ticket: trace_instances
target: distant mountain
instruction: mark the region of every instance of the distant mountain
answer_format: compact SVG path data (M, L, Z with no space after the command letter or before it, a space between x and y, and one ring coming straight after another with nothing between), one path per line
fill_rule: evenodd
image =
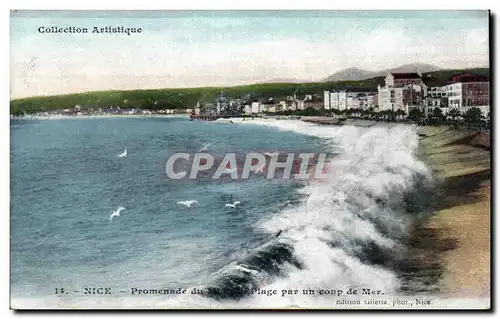
M272 78L268 80L267 80L264 82L256 82L259 83L299 83L308 82L305 80L298 79L284 78Z
M437 71L441 69L439 67L427 64L413 63L415 64L407 64L399 66L394 68L377 71L369 71L356 68L348 68L337 72L326 78L321 82L342 81L357 81L371 78L381 76L385 76L388 72L403 73L416 72L418 71L422 73L429 72Z

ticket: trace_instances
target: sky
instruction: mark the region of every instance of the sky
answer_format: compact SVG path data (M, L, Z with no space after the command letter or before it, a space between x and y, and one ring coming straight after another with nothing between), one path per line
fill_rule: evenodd
M226 86L282 80L317 81L345 68L354 67L374 71L411 63L427 63L443 68L489 67L489 23L487 11L79 11L11 11L11 98L102 90L145 89L180 87ZM143 29L141 34L91 34L93 27L120 26ZM88 28L89 34L50 34L37 31L42 26L73 27Z

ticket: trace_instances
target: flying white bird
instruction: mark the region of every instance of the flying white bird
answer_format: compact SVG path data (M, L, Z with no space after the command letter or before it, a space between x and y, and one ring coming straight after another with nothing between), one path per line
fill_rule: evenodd
M225 208L226 207L236 208L237 207L235 206L240 204L240 201L236 201L232 204L225 204Z
M265 169L266 164L264 164L258 168L255 172L258 173L263 173L264 167Z
M125 208L123 207L119 207L117 210L113 211L109 218L111 222L113 218L117 216L120 216L120 212L123 210L125 210Z
M187 207L191 207L194 203L198 204L198 201L196 200L189 200L187 201L180 201L176 203L178 204L185 205Z
M235 169L228 168L224 169L223 173L226 174L233 174L231 173L238 171Z
M264 155L269 156L271 157L275 155L279 155L279 153L278 152L268 153L270 152L265 152Z
M123 158L127 156L127 149L125 149L123 153L119 154L118 157Z
M201 152L206 152L208 150L208 146L211 144L206 144L203 148L198 151Z

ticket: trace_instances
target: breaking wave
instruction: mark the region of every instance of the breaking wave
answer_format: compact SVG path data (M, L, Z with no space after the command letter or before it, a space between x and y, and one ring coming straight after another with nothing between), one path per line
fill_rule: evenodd
M285 206L278 214L268 215L254 225L255 229L268 233L268 240L261 246L247 250L242 248L241 257L225 266L198 287L204 294L187 294L174 297L169 296L123 297L113 297L101 299L102 305L88 305L89 299L75 299L70 301L79 307L136 308L279 308L301 307L306 308L332 307L339 291L345 292L349 289L369 289L389 297L401 294L405 283L402 275L408 270L406 241L412 226L425 212L433 193L432 173L416 156L418 141L416 128L410 125L389 125L369 127L341 126L322 126L291 120L276 121L268 120L253 120L240 125L270 125L276 129L314 136L322 139L329 150L339 156L329 163L329 179L320 182L308 181L300 190L303 199L297 204ZM57 300L66 307L70 306L69 301Z
M433 192L432 174L425 164L416 158L418 139L415 127L408 125L386 125L367 128L351 126L334 127L322 126L289 120L279 121L253 121L247 125L270 125L280 130L286 130L322 138L332 151L339 153L339 157L330 163L329 171L335 171L326 182L317 183L311 182L300 190L306 198L297 206L284 209L278 214L260 221L256 227L269 233L270 241L248 253L246 257L231 263L219 271L212 281L200 287L206 292L203 296L184 296L168 302L166 306L200 307L318 307L332 305L332 295L341 290L345 292L350 288L377 291L386 296L395 296L401 292L403 282L400 276L407 266L405 241L408 237L412 224L423 215ZM268 292L276 289L278 293L270 296ZM306 291L315 291L312 296Z

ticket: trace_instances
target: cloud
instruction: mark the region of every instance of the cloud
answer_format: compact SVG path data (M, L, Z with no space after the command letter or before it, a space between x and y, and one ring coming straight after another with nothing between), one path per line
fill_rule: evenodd
M292 23L295 19L272 19L266 22L263 29L253 30L258 19L252 19L213 18L175 20L172 24L164 23L143 22L151 25L148 32L138 36L97 35L45 35L26 33L34 27L13 28L22 32L13 35L11 58L12 96L42 95L94 90L202 86L209 85L234 85L276 78L291 79L318 80L344 68L355 67L371 70L378 70L409 63L427 63L449 68L457 68L487 65L489 44L487 23L479 23L473 28L461 28L443 23L441 28L423 30L423 25L398 19L389 20L373 19L313 20L309 26L306 20Z

